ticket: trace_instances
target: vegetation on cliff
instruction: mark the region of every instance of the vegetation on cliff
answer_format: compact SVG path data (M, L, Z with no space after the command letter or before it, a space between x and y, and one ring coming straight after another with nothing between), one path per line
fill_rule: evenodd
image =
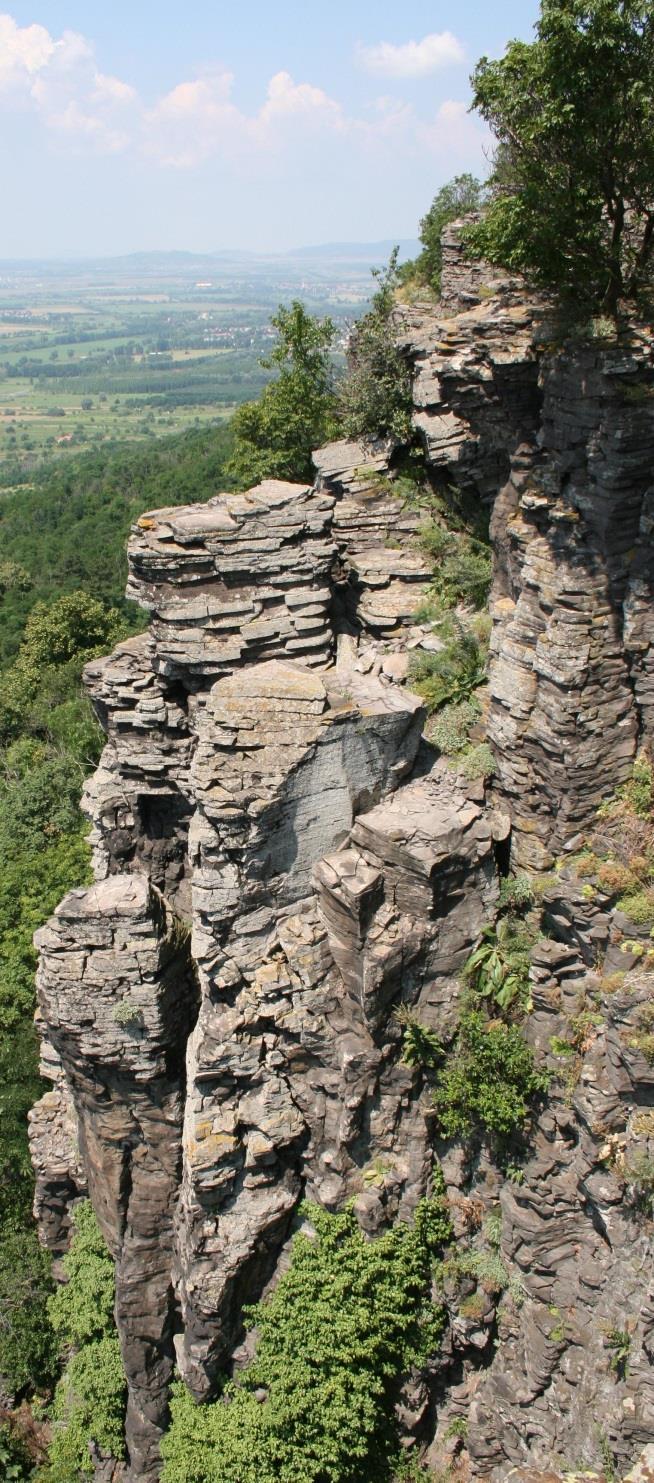
M31 939L68 890L89 880L89 851L79 801L83 782L98 760L104 737L80 688L81 668L95 653L104 652L134 623L134 609L124 601L125 543L130 522L149 506L210 496L226 481L222 469L230 439L222 430L195 434L140 450L90 454L43 473L31 487L4 494L0 514L4 559L0 574L0 654L4 660L0 714L0 1286L0 1387L4 1395L19 1400L34 1393L47 1394L57 1374L57 1344L45 1307L52 1288L49 1257L39 1246L32 1216L33 1178L27 1144L27 1113L44 1088L38 1076L37 1042L33 1024L35 953ZM25 1451L15 1434L7 1435L0 1463L18 1469ZM86 579L97 595L78 590Z
M654 242L654 13L648 0L543 0L534 43L511 41L500 61L482 58L473 74L474 104L495 134L499 147L490 183L491 200L483 222L468 232L474 249L489 260L526 273L534 282L572 297L577 305L600 306L613 314L622 298L634 298L650 283Z
M398 283L405 288L418 289L426 286L436 295L440 295L443 258L441 238L444 228L451 222L479 210L484 205L486 197L486 187L469 172L454 177L438 191L429 209L420 222L420 240L422 244L422 251L416 259L402 265L398 272Z
M75 1478L94 1474L90 1443L116 1460L124 1456L124 1422L126 1387L113 1313L115 1291L113 1262L100 1233L90 1201L84 1201L75 1211L73 1240L63 1263L68 1282L58 1287L47 1306L65 1370L57 1386L53 1410L54 1425L48 1464L39 1474L39 1483L70 1483Z
M331 318L318 319L307 312L301 302L294 300L288 309L282 305L270 321L277 334L277 342L270 356L261 361L263 368L277 372L276 378L265 387L258 401L246 403L235 412L231 425L234 438L234 449L227 469L237 488L249 489L265 478L313 482L312 450L331 440L337 430L333 364L330 353L337 332Z
M420 1202L412 1226L398 1222L372 1242L364 1236L351 1209L335 1216L311 1204L304 1212L314 1230L294 1237L290 1269L281 1278L270 1298L249 1311L250 1324L256 1325L258 1339L255 1359L225 1390L222 1400L199 1408L183 1385L178 1385L172 1407L172 1426L163 1446L165 1483L368 1483L392 1478L398 1454L393 1409L401 1376L411 1364L435 1351L442 1331L443 1312L431 1302L431 1263L452 1234L438 1170L433 1198Z

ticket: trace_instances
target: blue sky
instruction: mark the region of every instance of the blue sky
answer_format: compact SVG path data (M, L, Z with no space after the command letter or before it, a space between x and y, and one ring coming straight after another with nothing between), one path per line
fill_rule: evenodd
M536 0L459 0L458 4L421 0L352 0L316 5L298 0L189 0L175 5L153 0L107 0L101 5L76 0L32 1L0 13L0 117L3 188L0 258L107 254L153 249L185 248L200 251L237 247L274 251L317 242L410 237L440 184L466 168L483 174L486 137L480 121L469 115L469 72L480 54L498 55L512 35L530 39L538 8Z

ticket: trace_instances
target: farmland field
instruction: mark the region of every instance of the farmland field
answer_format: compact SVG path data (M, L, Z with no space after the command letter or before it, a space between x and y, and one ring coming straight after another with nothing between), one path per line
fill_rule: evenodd
M271 346L270 316L280 304L300 297L313 314L330 314L338 325L341 356L349 324L369 297L375 255L327 248L322 252L266 258L243 254L196 258L189 254L155 254L91 263L0 263L0 487L48 461L91 446L147 440L225 421L238 403L257 397L268 375L259 363Z

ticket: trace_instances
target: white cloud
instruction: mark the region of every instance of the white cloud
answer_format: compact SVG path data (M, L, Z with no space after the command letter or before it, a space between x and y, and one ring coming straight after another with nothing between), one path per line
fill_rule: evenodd
M258 124L264 128L280 120L300 118L304 121L315 120L324 122L337 129L343 126L342 108L321 89L306 83L295 84L289 73L282 71L273 76L268 86L267 98L257 117Z
M138 96L136 90L130 85L114 77L96 72L94 79L93 99L98 102L121 103L130 103L136 101Z
M372 46L358 45L358 55L362 66L370 72L396 78L413 78L426 76L443 67L461 62L465 59L464 47L451 31L431 33L420 40L397 45L384 41Z
M284 170L306 171L307 158L327 174L347 168L356 157L360 169L401 168L404 161L428 156L449 172L479 157L485 136L479 124L470 119L464 102L446 101L430 119L421 118L416 106L400 97L383 95L350 112L320 87L280 70L270 79L260 103L246 112L234 100L235 78L226 67L216 67L198 76L183 79L149 106L129 82L100 70L91 41L78 33L65 30L58 38L41 25L19 26L9 13L0 14L0 105L5 109L32 109L60 153L129 154L135 159L145 158L163 169L190 170L211 159L239 169L244 179L283 178ZM418 77L462 58L462 47L452 32L446 31L398 46L386 43L359 49L362 63L372 72L398 78Z
M47 65L54 51L55 44L47 29L36 24L20 28L9 14L3 13L0 16L0 88L17 81L28 81Z
M442 103L431 121L417 124L416 135L419 145L441 159L451 167L449 173L453 175L461 162L487 153L491 143L490 132L469 109L465 102L451 99ZM476 170L481 174L479 165Z

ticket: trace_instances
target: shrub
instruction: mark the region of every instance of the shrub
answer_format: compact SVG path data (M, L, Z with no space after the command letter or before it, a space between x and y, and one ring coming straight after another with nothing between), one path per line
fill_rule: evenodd
M631 778L620 791L621 795L638 817L648 818L654 808L654 772L652 761L645 753L641 751L634 764Z
M500 910L519 913L531 907L534 901L534 895L532 883L525 874L504 877L501 881L499 902Z
M112 1019L120 1028L126 1028L140 1026L142 1023L142 1012L140 1008L126 999L115 1005L112 1011Z
M500 917L495 924L490 924L483 930L480 944L467 961L464 970L464 976L478 997L490 999L502 1010L507 1011L515 1004L526 1010L530 1004L529 973L529 951L531 940L523 925L511 917Z
M6 1233L2 1244L0 1271L0 1383L4 1392L12 1395L49 1385L56 1377L56 1347L52 1328L45 1318L44 1309L53 1286L51 1277L49 1256L39 1245L35 1229Z
M415 690L422 696L429 710L434 710L447 703L459 704L470 699L476 688L485 681L485 656L479 641L473 632L456 617L452 617L440 627L445 646L438 652L420 652L412 659L409 675L410 682Z
M624 913L635 925L654 927L654 890L641 890L620 897L616 904L618 909Z
M403 443L411 439L412 377L408 366L397 347L393 320L394 296L398 281L397 260L398 252L395 248L386 268L372 272L378 284L369 310L356 324L349 343L347 372L340 389L340 413L347 436L364 438L387 434Z
M0 1424L0 1476L4 1483L26 1483L32 1473L29 1456L19 1437L7 1424Z
M458 703L445 704L428 721L425 732L428 739L443 755L454 756L464 750L468 744L470 731L480 715L480 708L473 695L470 699Z
M420 223L420 237L423 247L417 259L403 265L399 272L400 281L404 284L428 285L435 293L440 293L442 264L441 234L448 223L468 213L478 211L484 200L486 190L479 180L467 172L453 178L439 190L425 216Z
M282 305L270 321L279 338L270 356L261 362L263 368L278 371L277 378L265 386L259 400L241 405L232 418L234 449L227 466L228 474L240 488L251 487L267 477L313 481L312 450L323 444L336 433L335 402L330 351L336 332L331 318L320 320L308 314L301 302L295 299L288 309Z
M490 746L485 742L470 748L459 761L458 766L459 771L467 781L473 781L478 778L486 779L492 777L495 771L495 760Z
M126 1386L113 1316L114 1302L114 1266L99 1230L92 1207L87 1200L77 1207L73 1218L74 1232L70 1250L62 1261L69 1282L57 1290L47 1303L51 1321L58 1338L62 1355L67 1358L66 1369L57 1387L53 1411L54 1426L48 1465L42 1483L68 1483L77 1476L94 1473L88 1445L93 1440L103 1451L120 1460L124 1454L124 1422Z
M399 1223L372 1242L364 1237L351 1210L335 1216L313 1206L304 1208L317 1234L295 1236L290 1267L280 1280L271 1297L249 1312L258 1329L257 1355L236 1380L229 1383L221 1401L198 1408L183 1385L176 1388L172 1404L172 1425L163 1445L164 1483L366 1483L391 1479L397 1450L392 1404L398 1379L410 1363L434 1349L442 1329L442 1312L429 1303L431 1262L438 1245L452 1236L439 1179L435 1198L420 1204L412 1227Z
M476 609L482 608L487 601L492 574L492 557L488 545L466 532L452 530L442 523L431 521L421 531L420 544L424 552L437 563L431 585L431 593L441 609L449 609L462 602Z
M394 1017L403 1029L403 1043L402 1060L408 1065L414 1067L433 1068L442 1059L444 1051L434 1031L423 1025L406 1005L398 1007Z
M548 1089L548 1074L535 1070L533 1054L517 1027L486 1020L482 1012L474 1009L465 1011L461 1018L455 1050L439 1074L434 1101L441 1132L445 1137L468 1136L477 1131L505 1137L523 1128L533 1100Z

